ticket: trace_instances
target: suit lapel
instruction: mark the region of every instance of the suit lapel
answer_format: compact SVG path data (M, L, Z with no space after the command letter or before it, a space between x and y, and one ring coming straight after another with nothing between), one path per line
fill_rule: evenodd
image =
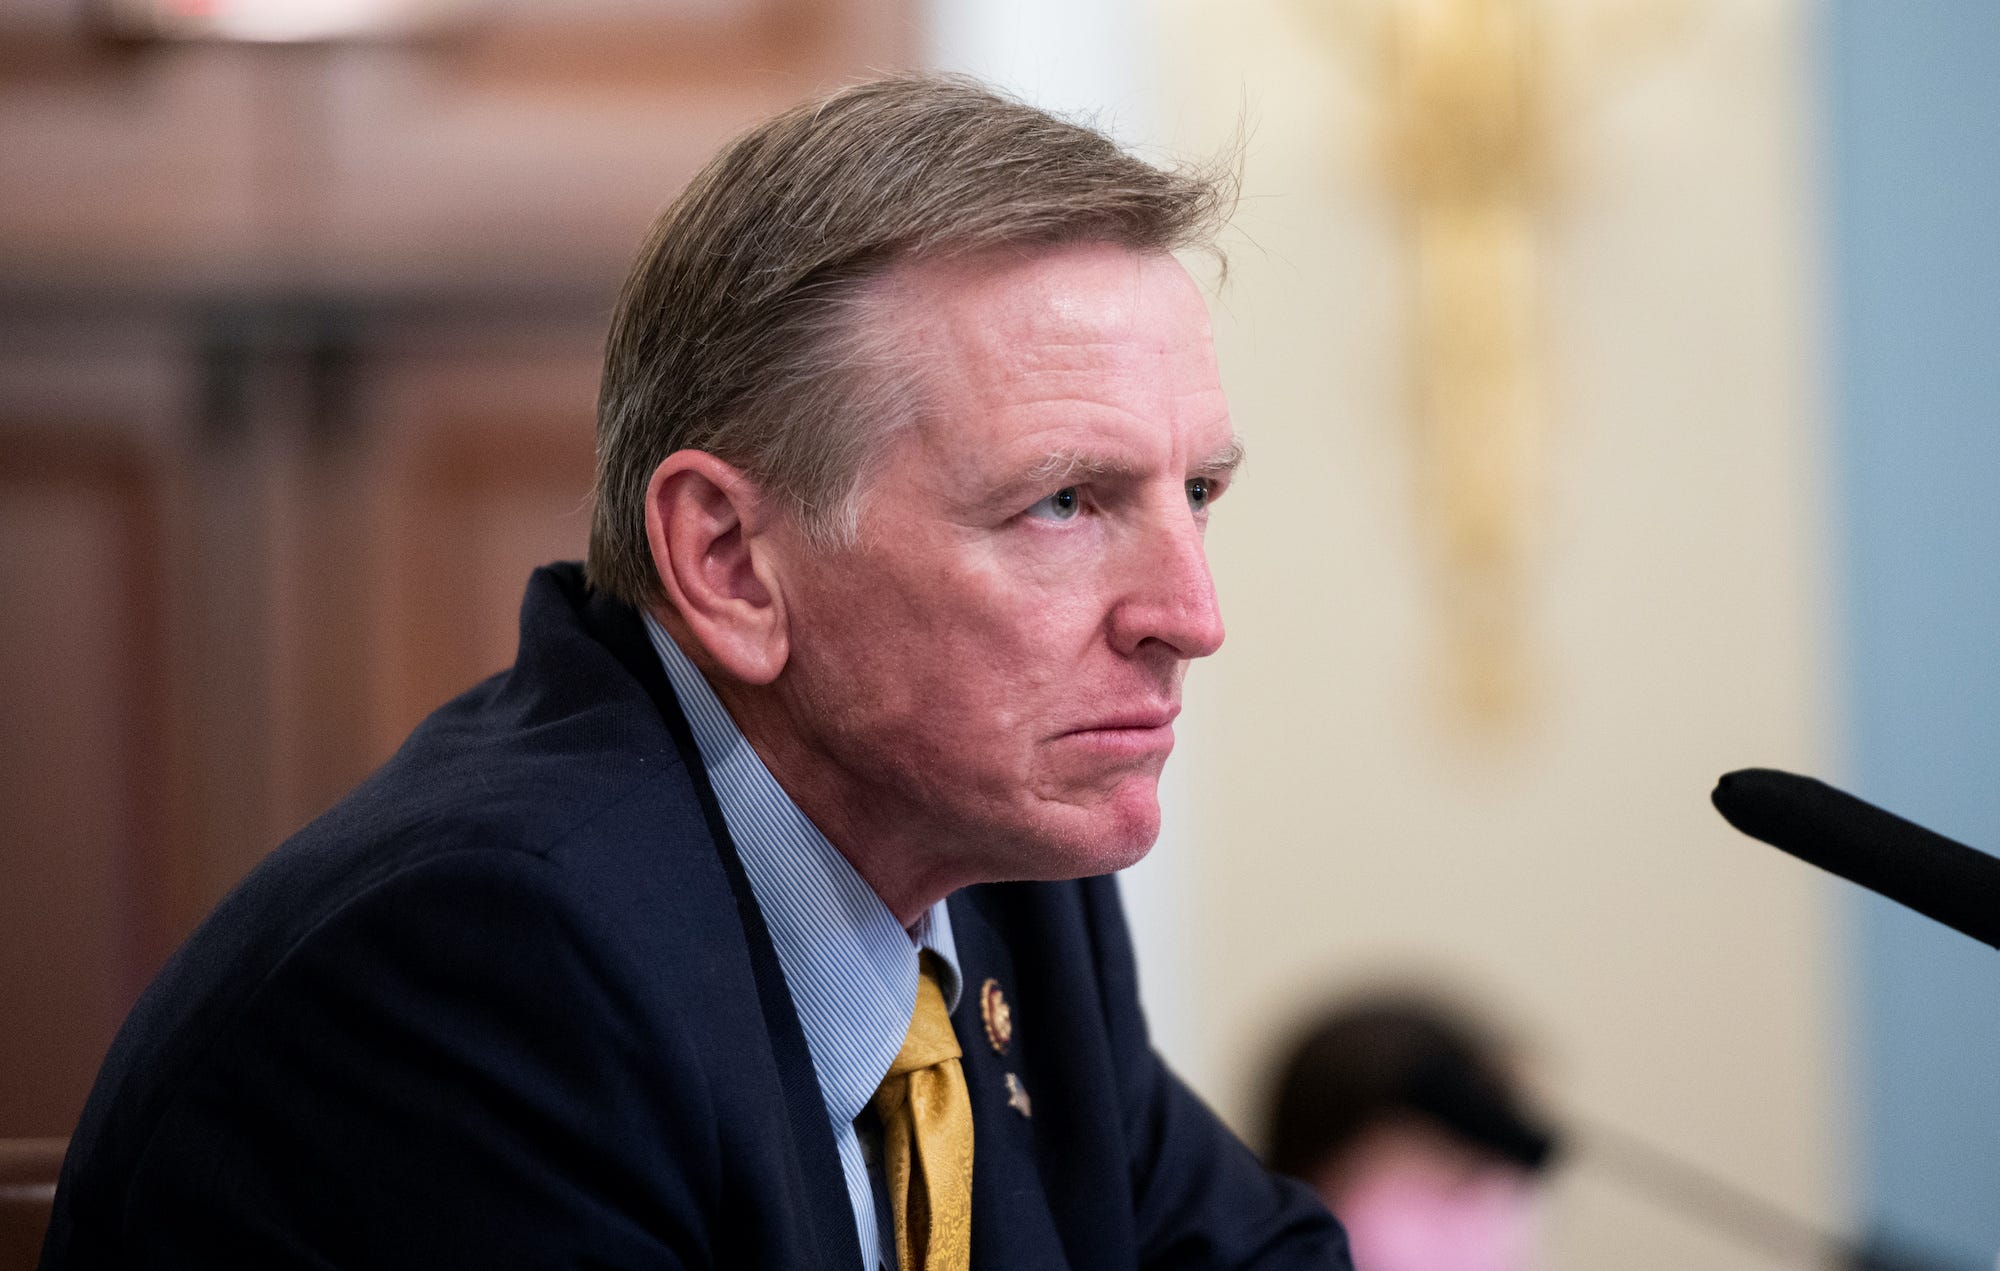
M988 1018L1011 1014L1017 980L1009 950L966 891L947 901L964 985L953 1016L974 1118L972 1267L991 1270L1020 1267L1060 1269L1069 1266L1045 1194L1032 1109L1033 1091L1022 1084L1035 1040L997 1018L989 1029Z
M729 880L755 978L760 1006L772 1046L794 1145L787 1191L806 1200L805 1213L786 1216L806 1228L805 1246L821 1252L820 1265L847 1271L862 1264L859 1240L823 1096L775 948L726 825L690 729L635 611L592 592L583 619L594 635L646 689L664 719L698 797L710 837ZM761 1221L778 1222L780 1215L763 1215Z

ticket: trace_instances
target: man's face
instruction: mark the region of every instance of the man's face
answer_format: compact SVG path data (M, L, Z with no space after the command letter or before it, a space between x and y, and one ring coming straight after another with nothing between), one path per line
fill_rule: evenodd
M778 685L794 733L821 768L805 805L850 854L869 835L900 841L901 858L955 886L984 879L1073 877L1120 868L1142 857L1158 833L1157 778L1170 750L1186 661L1215 651L1224 635L1202 542L1210 504L1225 488L1237 454L1200 291L1176 261L1103 244L910 267L891 283L890 321L927 376L931 409L866 478L859 545L811 558L785 585L792 653Z

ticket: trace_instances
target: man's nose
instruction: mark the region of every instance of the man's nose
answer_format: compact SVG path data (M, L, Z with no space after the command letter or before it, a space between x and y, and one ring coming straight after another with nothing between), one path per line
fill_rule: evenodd
M1148 535L1148 549L1129 553L1123 597L1109 615L1112 646L1125 656L1135 656L1150 644L1162 645L1183 660L1209 656L1221 646L1225 632L1199 526L1191 516Z

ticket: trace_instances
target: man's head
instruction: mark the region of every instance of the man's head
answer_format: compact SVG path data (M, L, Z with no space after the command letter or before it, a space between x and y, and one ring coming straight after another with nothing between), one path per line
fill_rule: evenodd
M611 334L600 412L599 490L589 570L596 585L656 611L703 668L774 774L900 914L969 881L1094 873L1136 860L1157 834L1157 782L1186 660L1215 649L1222 635L1200 541L1208 502L1226 485L1237 451L1216 376L1202 297L1169 251L1207 244L1228 197L1213 179L1146 166L1096 134L952 78L871 83L776 118L729 146L662 218L629 281Z
M965 78L930 76L875 80L799 106L752 128L718 154L656 222L627 279L610 332L598 411L598 473L588 566L591 584L637 606L662 599L644 531L643 498L655 466L674 450L697 449L719 456L795 506L816 542L851 540L859 485L875 452L918 414L917 387L872 330L871 286L901 263L952 258L996 247L1022 250L1086 241L1113 242L1140 253L1208 248L1234 196L1228 169L1164 171L1127 154L1099 133L1013 101Z

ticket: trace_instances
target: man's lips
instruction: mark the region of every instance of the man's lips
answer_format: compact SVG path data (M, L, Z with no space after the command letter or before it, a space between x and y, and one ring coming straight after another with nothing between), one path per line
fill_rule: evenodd
M1179 703L1174 703L1120 711L1094 719L1062 735L1068 737L1112 742L1122 740L1143 744L1164 739L1171 743L1171 726L1180 712Z

